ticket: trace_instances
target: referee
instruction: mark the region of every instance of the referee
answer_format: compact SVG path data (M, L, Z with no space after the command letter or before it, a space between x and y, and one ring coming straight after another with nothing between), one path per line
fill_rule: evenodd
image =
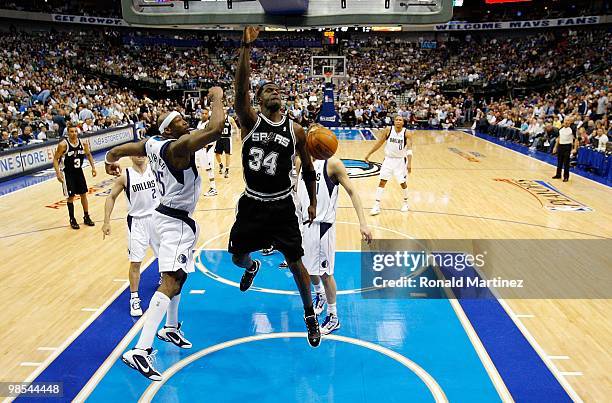
M553 154L557 154L558 159L556 175L551 178L560 180L562 168L563 170L563 182L567 182L569 180L570 156L576 155L579 142L575 137L571 126L573 122L573 118L567 117L564 121L563 126L559 131L559 135L553 150Z

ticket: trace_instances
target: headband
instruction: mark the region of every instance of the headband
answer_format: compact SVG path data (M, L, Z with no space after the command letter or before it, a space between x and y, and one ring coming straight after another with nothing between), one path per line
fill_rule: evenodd
M169 114L163 121L160 125L159 128L159 132L162 134L165 130L174 119L175 118L181 114L177 111L173 111L169 113Z

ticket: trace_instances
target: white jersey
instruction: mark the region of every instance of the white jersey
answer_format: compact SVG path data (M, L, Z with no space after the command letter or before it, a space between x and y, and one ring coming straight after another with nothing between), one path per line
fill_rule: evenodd
M194 212L201 190L201 179L196 168L194 156L191 156L190 166L184 170L174 170L169 167L163 158L165 148L176 139L168 139L161 136L155 136L148 139L145 145L151 168L156 177L158 194L160 195L160 204L167 207L185 211L190 215Z
M338 184L335 184L327 174L327 160L315 160L313 163L317 179L316 183L317 195L317 208L315 222L334 223L336 219L336 213L338 201ZM299 205L302 207L301 212L303 221L309 220L307 207L310 205L310 201L302 173L298 181L298 193Z
M126 183L125 192L128 204L128 215L134 217L142 217L151 215L159 203L159 198L156 191L156 180L150 166L148 166L142 175L133 168L126 168Z
M385 156L392 158L402 158L406 157L406 149L405 151L406 143L405 138L406 130L404 127L398 134L395 130L396 127L392 126L389 136L386 141L385 148Z

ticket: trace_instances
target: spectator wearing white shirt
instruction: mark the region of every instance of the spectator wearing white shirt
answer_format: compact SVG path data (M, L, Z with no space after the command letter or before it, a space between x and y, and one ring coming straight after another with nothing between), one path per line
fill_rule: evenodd
M570 157L576 154L579 142L575 137L571 125L573 124L573 120L571 117L567 117L564 121L563 126L559 131L559 137L558 137L553 150L553 154L557 154L558 161L556 175L551 178L556 179L560 179L562 170L563 170L563 182L567 182L569 179L570 161Z

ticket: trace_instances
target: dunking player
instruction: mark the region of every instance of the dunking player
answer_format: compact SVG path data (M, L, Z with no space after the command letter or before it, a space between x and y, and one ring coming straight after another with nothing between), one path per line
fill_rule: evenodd
M311 226L303 226L302 231L303 238L304 256L303 260L315 289L314 309L317 314L321 313L327 303L327 314L321 326L321 334L328 334L340 328L336 304L336 297L337 289L334 274L336 239L335 235L336 229L335 223L338 204L339 184L345 189L351 199L359 221L361 237L369 243L373 237L367 225L360 197L353 187L343 163L337 157L333 156L327 160L314 160L314 167L316 174L317 204L316 216ZM300 205L308 205L309 196L301 174L297 184L297 193ZM306 212L302 211L302 220L309 220ZM299 163L296 168L299 172Z
M370 152L366 155L365 160L369 163L369 157L385 143L385 158L381 166L379 186L376 191L376 201L370 213L372 215L376 215L380 213L380 202L387 182L393 175L399 183L403 191L403 204L401 208L401 212L407 212L409 208L408 204L407 173L411 173L412 147L412 135L404 126L404 121L402 117L398 115L394 118L394 126L385 130Z
M209 189L205 196L210 197L215 197L218 193L216 187L214 171L214 151L215 143L210 143L204 148L196 152L196 164L206 171L209 179ZM208 109L203 109L201 113L200 120L197 125L197 129L201 130L205 129L209 122L209 113Z
M210 122L206 129L189 132L188 124L177 111L164 114L157 120L161 136L155 136L140 142L118 146L109 151L106 158L106 172L117 176L121 172L117 161L123 156L148 156L157 181L157 186L160 196L160 203L153 216L153 222L160 239L158 258L159 269L162 274L161 285L151 299L142 332L135 348L124 353L121 360L149 379L158 381L162 379L161 374L153 367L152 356L152 345L156 332L158 338L182 348L191 348L192 344L183 335L178 319L178 311L181 290L189 272L194 272L193 252L199 233L198 226L192 217L201 191L201 181L195 163L194 153L220 137L223 127L223 91L216 86L209 91L212 107L212 113ZM166 313L166 325L160 331L156 330Z
M121 192L125 192L128 206L127 224L128 232L128 256L130 263L129 274L130 296L130 316L142 316L142 311L138 294L140 275L140 268L148 246L152 248L156 257L158 252L159 244L157 233L153 225L152 216L159 203L159 198L156 193L156 180L151 168L147 163L147 157L131 157L133 167L125 170L118 180L116 180L105 203L105 216L102 228L103 238L111 235L111 215L117 198Z
M219 174L224 174L225 179L229 177L229 169L232 150L232 139L234 135L239 132L236 122L232 117L228 115L226 110L226 116L223 131L220 139L216 142L215 149L215 154L217 162L219 166ZM223 172L224 165L221 160L222 154L225 154L225 172Z
M78 128L72 125L67 128L68 137L59 143L53 158L53 163L58 181L62 183L64 194L67 198L67 204L69 215L70 224L73 229L79 229L80 227L74 216L74 206L73 202L76 195L79 195L83 209L84 215L84 224L88 226L95 226L88 213L88 201L87 197L88 187L84 176L82 167L85 155L90 163L93 178L97 175L92 154L88 142L82 142L78 137Z
M235 107L242 129L242 162L246 188L238 203L236 220L230 234L229 248L234 264L245 269L239 287L244 292L251 286L260 266L260 262L249 257L251 252L274 245L286 258L301 296L305 312L304 317L308 332L308 343L315 348L320 342L320 333L318 321L312 305L309 277L301 259L304 253L301 244L302 240L292 193L291 171L296 150L303 161L304 178L309 196L308 216L311 223L316 215L316 177L310 155L305 146L305 134L302 127L281 113L282 102L278 85L269 82L260 86L256 94L262 113L257 113L250 105L249 87L250 65L250 45L257 39L259 28L247 27L244 32L236 75L235 90L236 94Z

